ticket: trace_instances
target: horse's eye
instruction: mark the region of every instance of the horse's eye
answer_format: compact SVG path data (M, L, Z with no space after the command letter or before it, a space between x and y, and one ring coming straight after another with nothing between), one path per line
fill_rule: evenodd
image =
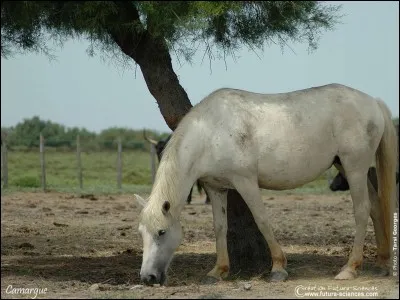
M159 230L158 233L159 237L160 236L164 235L166 231L164 230Z

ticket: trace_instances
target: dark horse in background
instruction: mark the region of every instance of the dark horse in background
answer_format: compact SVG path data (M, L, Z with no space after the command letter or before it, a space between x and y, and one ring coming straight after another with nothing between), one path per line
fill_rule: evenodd
M146 140L155 146L156 151L158 159L159 163L160 162L162 155L162 153L164 149L171 137L171 135L170 135L164 140L157 141L150 138L146 136L145 130L143 130L143 134L145 139ZM192 199L192 193L193 187L192 187L189 194L187 199L187 203L190 204ZM199 194L201 194L202 188L200 181L197 181L196 183ZM204 190L206 194L206 199L205 203L210 205L210 200L205 190Z
M345 191L349 190L349 185L344 175L343 175L339 172L331 182L329 187L331 191ZM370 180L376 191L377 189L378 191L378 185L377 180L376 169L375 167L371 167L368 172L368 177ZM399 181L399 172L396 172L396 185Z
M331 191L345 191L349 190L349 185L345 176L339 172L338 173L330 183L329 187ZM378 185L377 180L376 169L375 167L371 167L368 172L368 177L370 180L376 191L378 190ZM398 184L399 180L399 173L397 170L396 175L396 184ZM399 135L399 124L395 125L397 132L398 137Z

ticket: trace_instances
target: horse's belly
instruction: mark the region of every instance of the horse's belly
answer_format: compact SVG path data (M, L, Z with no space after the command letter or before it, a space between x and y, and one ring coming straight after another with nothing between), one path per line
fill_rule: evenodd
M260 188L279 190L292 189L310 182L316 179L332 165L334 155L330 153L326 153L325 155L319 155L319 157L314 157L305 155L300 159L287 158L286 160L277 160L273 161L269 160L264 162L259 163L258 179Z
M258 181L259 187L263 189L278 190L282 190L293 189L301 186L316 179L320 174L319 172L319 174L312 178L300 177L296 178L294 177L290 178L284 177L286 178L280 178L274 177L276 178L265 176L260 176Z

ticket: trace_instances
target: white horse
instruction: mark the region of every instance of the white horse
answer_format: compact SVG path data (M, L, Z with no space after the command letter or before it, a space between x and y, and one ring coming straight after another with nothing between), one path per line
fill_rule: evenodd
M229 259L227 249L227 189L235 189L240 193L250 210L271 251L272 260L271 281L285 280L288 275L285 269L287 261L281 247L275 238L258 188L277 190L292 189L314 180L334 164L346 174L353 203L356 226L354 245L347 263L335 279L352 279L357 275L356 270L362 263L364 242L369 214L374 222L378 252L378 265L387 267L390 257L391 238L390 229L392 204L395 188L395 169L397 158L397 140L389 109L383 102L357 90L338 84L330 84L324 86L277 94L262 94L228 88L216 90L199 103L184 117L175 131L164 152L148 202L135 194L136 198L144 207L141 213L139 229L143 239L143 258L141 270L141 280L147 284L164 283L167 270L176 249L181 242L182 232L179 218L189 192L196 180L201 179L211 200L216 241L217 264L207 275L218 280L226 278L229 272ZM379 188L379 197L374 194L374 190L367 178L368 169L376 156Z

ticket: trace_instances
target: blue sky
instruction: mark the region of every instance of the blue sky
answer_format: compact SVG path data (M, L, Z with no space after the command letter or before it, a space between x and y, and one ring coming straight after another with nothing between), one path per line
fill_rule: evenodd
M212 73L207 59L201 64L203 53L197 53L193 65L187 63L181 66L173 56L174 68L193 105L214 90L223 87L230 87L265 93L286 92L331 83L342 83L384 100L392 111L393 116L399 116L399 2L375 2L342 2L343 24L339 24L335 31L323 33L317 50L309 55L307 45L289 44L295 53L286 47L283 54L279 46L272 45L263 52L257 51L259 57L252 52L245 50L239 53L237 63L228 57L226 71L224 61L212 61ZM88 42L71 40L65 44L63 48L56 51L57 61L50 61L45 56L36 54L20 55L7 60L1 58L1 126L13 126L23 119L37 115L43 119L60 123L69 127L76 126L83 127L96 132L114 126L138 129L146 128L170 132L162 117L155 99L151 96L138 67L135 75L135 68L122 69L109 62L103 62L99 56L89 57L86 52Z

